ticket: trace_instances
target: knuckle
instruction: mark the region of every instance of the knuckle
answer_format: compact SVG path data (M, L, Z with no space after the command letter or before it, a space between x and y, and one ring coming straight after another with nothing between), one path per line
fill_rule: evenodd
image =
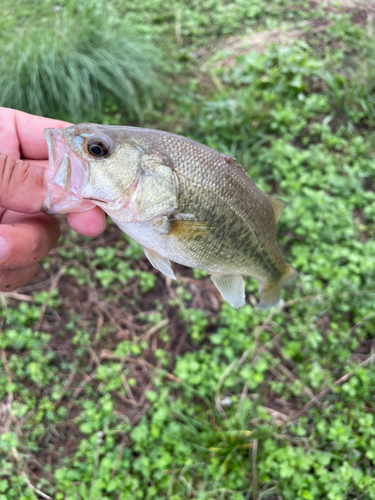
M12 271L5 269L1 270L0 271L0 292L2 292L13 291L16 287L17 286L12 278Z
M41 230L37 230L36 233L34 241L34 246L32 251L35 260L38 261L44 258L48 252L50 250L49 249L46 243L46 236Z
M39 261L44 258L55 245L56 241L56 224L58 233L57 240L59 235L59 224L53 217L51 221L46 215L45 217L39 217L31 219L28 224L32 232L31 235L31 243L30 252L32 254L34 261Z
M31 166L29 163L10 157L6 154L0 153L0 194L5 192L21 183L25 182L28 178L30 174L30 170Z
M0 270L0 292L9 292L14 290L24 285L33 278L37 271L38 267L35 263L29 266L12 269L4 269Z

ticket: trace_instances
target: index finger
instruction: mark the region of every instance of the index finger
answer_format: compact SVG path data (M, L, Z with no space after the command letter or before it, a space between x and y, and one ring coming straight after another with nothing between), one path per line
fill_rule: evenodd
M62 128L71 125L70 123L53 119L41 117L8 108L0 107L0 152L4 153L15 158L27 158L33 160L48 159L48 150L46 141L43 134L44 128Z
M0 152L0 207L23 213L35 213L41 211L46 194L46 189L44 180L46 169L41 166L31 164L20 159L16 159Z

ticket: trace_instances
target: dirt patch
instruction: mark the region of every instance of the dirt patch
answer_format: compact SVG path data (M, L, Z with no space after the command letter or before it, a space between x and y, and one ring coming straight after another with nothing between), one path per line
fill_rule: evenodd
M284 29L277 29L258 32L245 37L234 36L226 39L225 47L225 51L228 55L221 60L212 65L214 68L219 67L230 67L235 65L237 57L254 51L260 53L264 51L268 46L275 44L282 46L288 46L293 44L303 36L306 32L306 26L313 27L315 32L325 31L333 24L329 21L315 20L304 23L301 28L288 31Z
M199 59L203 59L203 70L212 69L219 67L233 67L236 63L236 58L254 51L260 53L267 49L270 45L275 44L282 46L289 46L294 44L298 40L304 37L309 30L315 34L323 32L332 26L332 22L323 17L320 17L300 24L299 28L288 30L287 27L253 33L247 36L239 35L229 37L222 40L216 41L214 50L216 54L223 52L224 54L220 60L212 64L209 60L213 54L213 48L205 49L199 49L195 55ZM351 0L317 0L314 4L317 9L319 5L324 5L329 11L338 8L351 15L354 23L365 26L375 21L375 0L368 1L363 0L359 1Z
M363 8L367 10L375 12L375 2L371 0L317 0L317 4L318 3L322 4L327 7L340 5L343 9Z

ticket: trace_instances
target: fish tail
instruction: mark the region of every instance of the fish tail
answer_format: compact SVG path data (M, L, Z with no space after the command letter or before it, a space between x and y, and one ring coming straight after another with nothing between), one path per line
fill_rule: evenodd
M282 277L277 282L269 283L260 283L259 289L260 297L259 307L262 309L267 309L277 304L281 298L280 295L281 288L288 282L294 279L298 276L298 272L288 263L286 269Z

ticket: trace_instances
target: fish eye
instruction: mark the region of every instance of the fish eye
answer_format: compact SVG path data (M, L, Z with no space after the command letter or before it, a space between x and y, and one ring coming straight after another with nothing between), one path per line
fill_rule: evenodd
M90 154L95 157L104 157L108 154L109 150L109 148L105 142L99 139L92 139L87 145L87 149Z

